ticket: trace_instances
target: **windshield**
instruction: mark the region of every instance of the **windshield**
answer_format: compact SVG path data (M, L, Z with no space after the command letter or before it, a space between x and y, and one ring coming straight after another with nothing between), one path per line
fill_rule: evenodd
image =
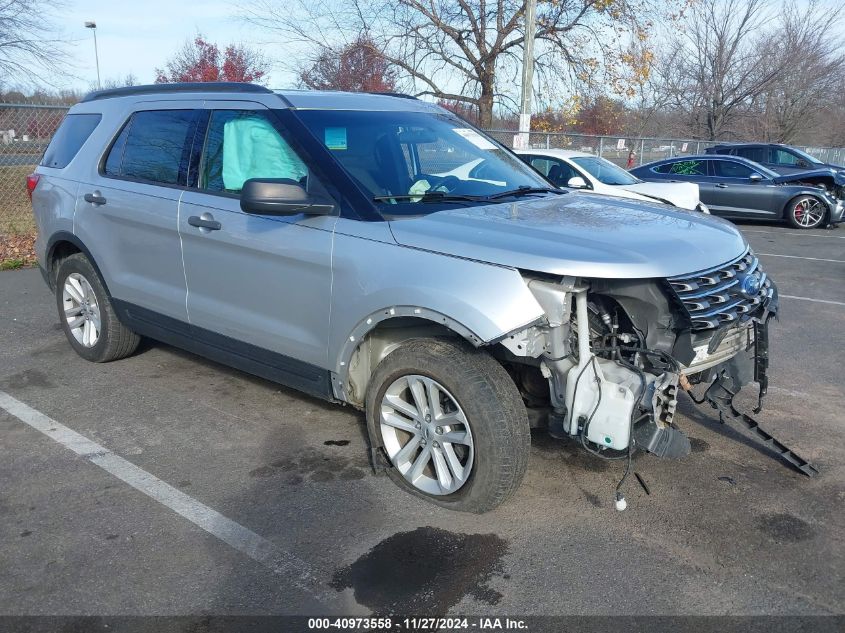
M581 157L573 157L571 160L584 169L601 183L609 185L632 185L642 182L626 171L609 161L601 157L593 156L583 156Z
M304 110L297 113L301 119L331 152L341 165L374 200L385 205L395 205L389 212L429 213L446 204L450 206L488 202L487 197L518 189L550 188L551 184L499 144L451 115L438 113L418 112Z

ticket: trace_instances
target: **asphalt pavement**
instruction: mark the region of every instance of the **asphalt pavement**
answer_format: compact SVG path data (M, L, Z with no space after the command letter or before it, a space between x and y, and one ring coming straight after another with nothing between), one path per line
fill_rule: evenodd
M419 501L368 469L363 415L352 409L325 403L159 343L147 343L131 358L104 365L87 363L72 351L59 328L54 301L35 269L0 273L0 392L8 395L0 412L0 613L8 615L384 614L594 614L669 615L842 614L845 601L845 468L842 456L845 437L842 355L845 350L845 229L798 231L777 225L745 224L740 226L782 293L780 320L771 327L771 388L760 423L822 471L813 480L789 469L746 431L720 425L714 413L682 400L678 422L692 439L693 454L677 462L639 455L634 465L651 494L632 477L626 485L628 510L616 512L612 496L623 467L594 459L568 443L535 433L527 476L514 499L482 516L453 513Z

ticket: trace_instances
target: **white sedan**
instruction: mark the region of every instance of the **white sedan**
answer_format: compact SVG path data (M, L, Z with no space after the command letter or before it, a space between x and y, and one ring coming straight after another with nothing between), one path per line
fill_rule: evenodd
M681 208L709 213L709 209L699 200L699 188L697 184L685 182L644 182L608 160L588 153L561 149L514 150L524 161L533 167L558 187L566 187L595 193L651 202L658 201Z

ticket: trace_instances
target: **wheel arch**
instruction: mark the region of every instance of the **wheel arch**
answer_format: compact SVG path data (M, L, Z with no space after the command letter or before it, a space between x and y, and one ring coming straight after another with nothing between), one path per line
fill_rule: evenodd
M800 198L805 197L812 197L818 200L825 208L825 218L829 218L831 213L830 204L820 195L818 190L806 189L791 195L786 201L783 206L781 217L785 220L789 220L790 208L793 203Z
M434 337L450 337L463 339L476 348L486 344L483 339L459 321L433 310L417 306L393 306L374 312L359 322L346 339L336 360L336 366L332 376L332 387L336 398L357 407L363 407L369 380L378 364L391 352L404 342L415 338Z
M95 259L85 244L74 234L67 231L58 231L49 238L47 245L44 266L51 289L55 290L56 275L59 262L72 254L81 253L86 256L97 273L107 294L111 295L106 281Z

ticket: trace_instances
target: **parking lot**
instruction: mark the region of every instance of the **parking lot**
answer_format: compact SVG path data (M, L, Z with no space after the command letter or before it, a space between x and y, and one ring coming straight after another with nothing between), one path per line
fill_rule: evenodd
M745 224L740 227L781 290L781 316L771 329L771 392L759 419L764 427L819 468L822 474L812 480L788 468L746 431L720 425L714 413L683 400L678 422L692 439L693 453L680 462L639 455L634 468L648 484L650 495L631 477L626 485L629 508L620 514L613 507L613 492L623 467L587 456L572 444L535 433L527 477L514 500L483 516L449 513L401 492L387 477L374 476L368 465L362 413L331 405L161 344L147 343L130 359L106 365L88 364L72 351L59 327L54 302L36 269L0 273L0 406L0 569L0 606L4 614L125 615L224 614L582 614L842 614L845 601L845 401L841 353L845 352L845 229L798 231L775 225ZM742 401L753 407L753 393Z

